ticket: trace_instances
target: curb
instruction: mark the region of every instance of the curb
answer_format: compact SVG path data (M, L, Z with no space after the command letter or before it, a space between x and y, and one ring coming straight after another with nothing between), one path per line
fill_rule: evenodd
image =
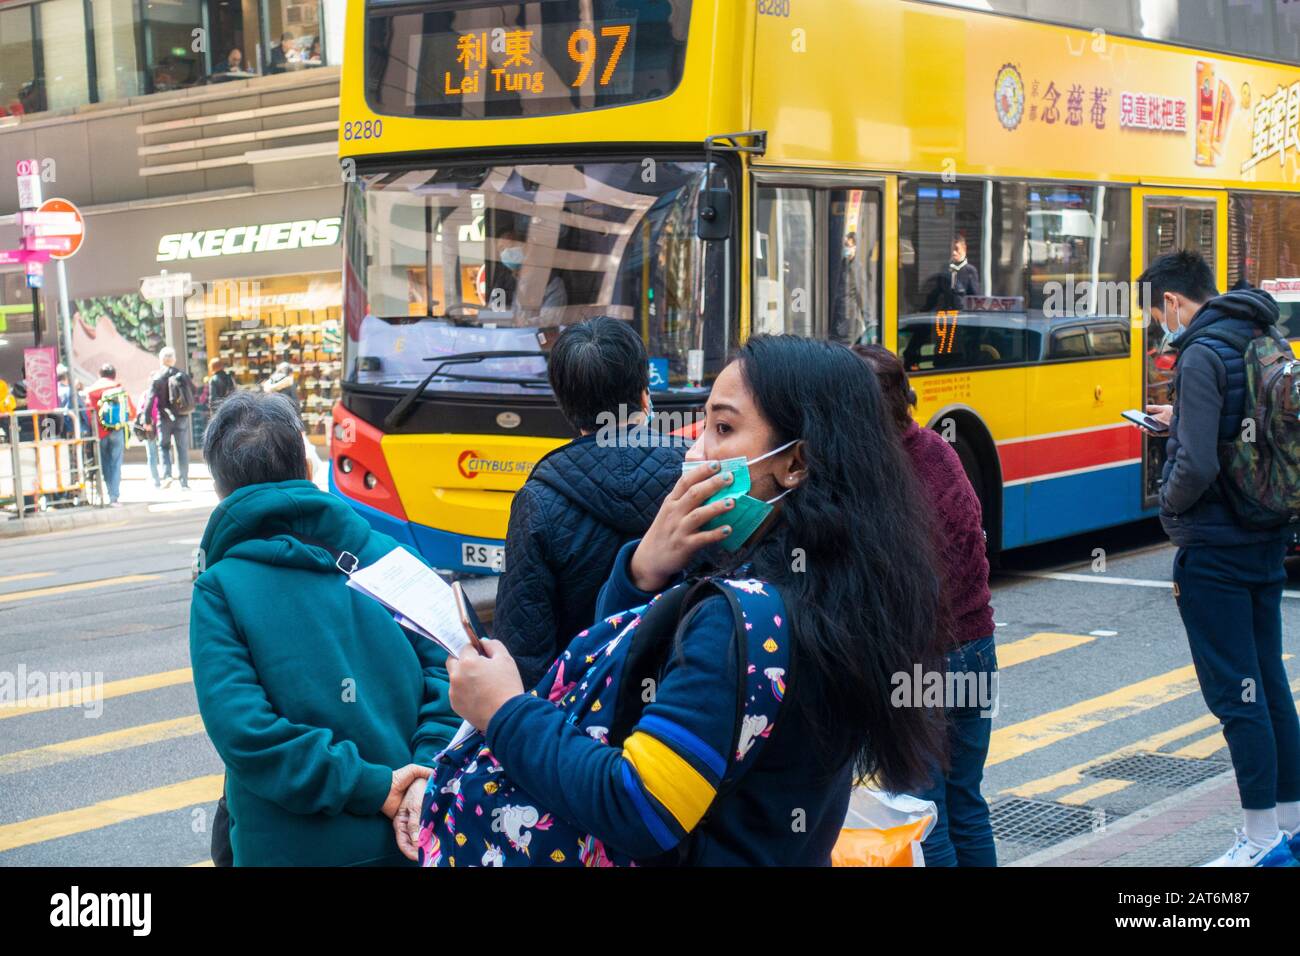
M1168 813L1197 802L1211 793L1229 784L1235 785L1235 773L1230 767L1222 773L1148 806L1125 816L1099 832L1083 834L1009 863L1007 867L1030 867L1062 865L1062 861L1093 845L1115 837L1139 826L1163 814Z
M145 503L131 503L118 508L84 506L69 510L35 515L20 522L14 518L0 525L0 540L23 537L110 523L129 517L135 517L148 514L149 505Z

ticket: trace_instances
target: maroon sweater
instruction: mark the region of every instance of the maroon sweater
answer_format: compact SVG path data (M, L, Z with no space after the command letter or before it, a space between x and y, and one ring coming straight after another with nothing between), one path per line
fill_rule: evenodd
M990 606L989 567L981 521L981 505L954 449L936 432L911 422L903 434L904 447L923 486L927 503L933 510L944 590L956 643L963 643L991 636L994 632L993 612Z

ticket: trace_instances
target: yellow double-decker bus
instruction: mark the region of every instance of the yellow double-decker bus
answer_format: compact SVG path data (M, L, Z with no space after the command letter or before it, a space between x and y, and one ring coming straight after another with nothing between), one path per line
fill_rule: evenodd
M1013 548L1151 515L1162 449L1119 417L1167 390L1170 364L1129 283L1152 257L1175 248L1196 248L1212 262L1222 289L1244 281L1272 290L1300 336L1300 72L1296 64L1232 54L1227 32L1198 50L1179 32L1175 4L1164 41L913 0L456 0L350 3L340 110L340 153L345 181L345 376L331 443L334 488L375 524L451 571L499 571L511 497L543 454L572 437L546 385L546 352L563 326L602 313L630 322L646 342L657 421L687 423L734 347L755 332L789 332L894 348L913 375L918 420L954 442L983 504L991 549ZM1150 2L1096 4L1134 34ZM1291 60L1286 25L1266 54Z

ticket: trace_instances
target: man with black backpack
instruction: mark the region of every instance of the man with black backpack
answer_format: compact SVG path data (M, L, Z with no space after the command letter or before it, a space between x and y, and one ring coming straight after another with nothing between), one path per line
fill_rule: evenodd
M1139 278L1152 319L1165 329L1167 346L1177 352L1172 406L1148 406L1147 413L1170 427L1160 495L1161 522L1177 550L1173 569L1174 589L1204 700L1223 725L1245 814L1245 826L1227 853L1205 865L1218 867L1289 866L1300 847L1300 725L1282 658L1281 594L1286 580L1284 534L1297 502L1295 417L1290 389L1296 373L1289 348L1275 326L1280 311L1270 295L1254 288L1218 294L1210 266L1197 253L1184 251L1161 256Z
M151 388L157 403L158 417L158 438L160 443L163 469L163 484L169 486L172 480L172 446L174 441L181 488L188 490L188 476L191 423L190 417L196 405L195 388L187 373L176 367L176 351L168 345L159 352L160 367L151 380Z

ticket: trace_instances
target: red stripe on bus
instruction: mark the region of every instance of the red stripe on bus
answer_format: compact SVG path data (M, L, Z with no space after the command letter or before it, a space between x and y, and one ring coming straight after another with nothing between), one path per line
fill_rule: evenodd
M1129 425L1120 425L1113 428L1066 435L1037 438L998 446L1004 481L1011 481L1086 468L1141 457L1141 437L1137 428Z

